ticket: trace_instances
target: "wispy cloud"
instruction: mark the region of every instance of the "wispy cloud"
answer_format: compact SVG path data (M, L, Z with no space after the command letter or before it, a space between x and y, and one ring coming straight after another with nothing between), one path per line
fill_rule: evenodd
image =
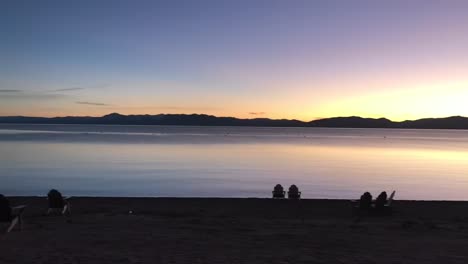
M0 89L0 93L17 93L22 92L22 90L16 89Z
M250 115L264 115L267 113L265 112L249 112Z
M96 102L80 101L74 102L77 104L85 105L100 106L111 106L108 104Z
M86 88L78 87L72 87L68 88L65 88L52 90L55 92L61 92L74 91L83 90Z
M2 95L0 96L0 100L4 99L5 100L53 100L62 98L66 98L67 96L63 94L57 94L37 93L28 93L20 91L21 92L2 92Z
M49 90L49 92L68 92L86 90L91 89L104 88L110 86L107 84L98 84L96 85L80 87L78 86L73 87L61 88L57 89Z

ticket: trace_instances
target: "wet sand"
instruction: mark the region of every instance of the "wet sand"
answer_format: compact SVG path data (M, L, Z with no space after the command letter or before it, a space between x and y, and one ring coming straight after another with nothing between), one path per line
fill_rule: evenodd
M371 216L358 218L353 216L350 202L343 200L305 200L297 201L262 199L168 198L94 198L72 197L72 217L68 219L62 216L43 216L47 208L47 199L39 197L9 197L12 205L27 204L22 231L16 230L6 235L0 233L0 263L219 263L468 263L468 202L435 202L395 201L393 215L382 217ZM1 225L3 232L7 226Z

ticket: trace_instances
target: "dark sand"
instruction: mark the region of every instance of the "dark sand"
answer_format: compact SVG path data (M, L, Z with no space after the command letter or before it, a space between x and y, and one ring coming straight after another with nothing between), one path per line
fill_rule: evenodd
M359 219L352 216L350 202L341 200L306 200L296 201L261 199L192 199L146 198L72 198L73 214L71 224L63 216L43 216L47 206L45 198L10 198L13 205L28 204L25 214L23 231L14 231L6 235L0 233L0 263L227 263L468 263L468 202L425 202L395 201L394 215L385 217L367 217ZM2 232L7 228L2 224Z

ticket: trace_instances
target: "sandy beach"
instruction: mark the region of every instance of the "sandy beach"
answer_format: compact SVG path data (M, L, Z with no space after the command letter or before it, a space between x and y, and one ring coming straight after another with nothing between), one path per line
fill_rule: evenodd
M343 200L303 200L297 201L262 199L168 198L94 198L72 197L72 219L61 216L44 216L47 205L45 198L37 197L16 197L10 199L13 205L26 204L23 231L16 230L0 238L0 263L186 263L468 263L468 253L466 247L468 240L468 202L433 202L395 201L393 215L385 217L364 217L359 219L352 215L351 202Z

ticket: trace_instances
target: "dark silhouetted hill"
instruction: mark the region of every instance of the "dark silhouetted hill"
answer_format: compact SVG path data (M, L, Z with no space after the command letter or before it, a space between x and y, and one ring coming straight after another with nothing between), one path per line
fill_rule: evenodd
M20 116L0 117L0 123L21 124L94 124L117 125L172 125L195 126L250 126L273 127L323 127L346 128L397 128L420 129L468 129L468 118L459 116L443 118L429 118L410 121L394 122L385 118L373 119L374 118L350 117L340 117L328 118L306 122L297 120L277 119L260 118L250 119L242 119L231 117L218 117L210 115L200 114L169 114L147 115L123 115L115 113L99 117L76 117L72 116L47 118L41 117L28 117Z
M422 129L468 129L468 118L460 116L452 116L454 117L440 118L429 118L421 119L413 121L404 121L398 123L399 128Z
M381 118L377 119L357 117L353 116L354 117L339 117L316 120L309 122L309 126L316 127L331 127L352 128L391 128L395 123L385 118Z

